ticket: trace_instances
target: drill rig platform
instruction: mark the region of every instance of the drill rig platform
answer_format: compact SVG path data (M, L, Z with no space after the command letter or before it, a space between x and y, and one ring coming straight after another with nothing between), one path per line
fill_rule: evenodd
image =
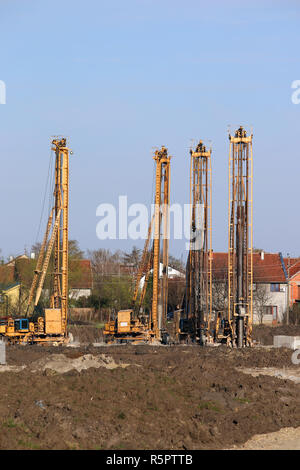
M107 343L129 343L136 344L142 342L150 342L154 339L154 335L148 323L144 323L141 319L135 316L133 309L129 309L125 310L122 310L118 312L116 321L112 321L105 324L104 334L107 336Z

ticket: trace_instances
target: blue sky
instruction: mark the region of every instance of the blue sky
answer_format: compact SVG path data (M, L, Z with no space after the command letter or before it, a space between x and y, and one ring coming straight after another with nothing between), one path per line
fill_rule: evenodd
M300 78L299 59L300 4L296 1L209 1L130 0L126 1L66 0L0 0L0 79L6 82L8 103L0 106L0 133L2 222L0 247L4 256L18 254L35 243L39 223L50 154L50 140L52 135L66 135L74 152L70 165L70 238L77 239L83 249L109 248L130 250L133 245L143 246L143 240L100 241L96 236L96 207L102 203L117 203L119 195L128 195L129 204L139 202L149 204L151 199L153 169L152 150L165 144L172 156L171 202L189 203L189 148L192 142L201 139L212 145L213 187L213 250L227 251L228 124L232 131L241 124L247 128L253 127L254 175L254 245L269 251L300 256L299 187L300 164L299 153L300 106L291 103L292 82ZM170 252L177 256L186 256L185 241L170 241Z

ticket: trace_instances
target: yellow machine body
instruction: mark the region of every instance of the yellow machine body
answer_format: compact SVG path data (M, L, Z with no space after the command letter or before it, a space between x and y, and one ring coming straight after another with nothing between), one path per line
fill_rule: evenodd
M103 334L107 336L107 343L116 342L129 342L150 341L154 337L153 330L152 332L147 324L143 324L138 318L134 318L134 313L132 309L119 311L115 320L107 322L105 326Z
M127 333L131 332L131 319L133 311L131 310L123 310L118 312L117 323L117 330L118 334Z
M62 322L61 313L60 309L45 309L45 333L48 334L58 334L58 335L62 334Z

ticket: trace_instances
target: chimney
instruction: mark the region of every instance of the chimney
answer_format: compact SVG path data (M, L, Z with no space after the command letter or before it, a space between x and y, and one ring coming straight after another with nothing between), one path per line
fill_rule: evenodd
M261 260L264 260L264 251L261 251Z

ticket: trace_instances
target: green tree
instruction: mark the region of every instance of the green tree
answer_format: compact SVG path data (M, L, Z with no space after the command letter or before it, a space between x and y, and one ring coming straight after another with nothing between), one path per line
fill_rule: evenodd
M132 280L131 276L121 275L120 267L123 257L123 253L118 250L113 253L109 250L101 249L88 251L88 256L91 261L93 276L93 290L92 294L93 300L99 307L107 307L116 309L128 308L130 305L130 301L132 293ZM95 297L99 298L97 302L95 302Z
M70 259L83 259L84 257L84 251L83 251L80 249L79 244L77 240L69 240L68 244L69 256Z
M135 246L131 249L133 250L129 253L124 253L123 258L123 262L126 264L131 264L136 268L138 268L141 258L141 250Z

